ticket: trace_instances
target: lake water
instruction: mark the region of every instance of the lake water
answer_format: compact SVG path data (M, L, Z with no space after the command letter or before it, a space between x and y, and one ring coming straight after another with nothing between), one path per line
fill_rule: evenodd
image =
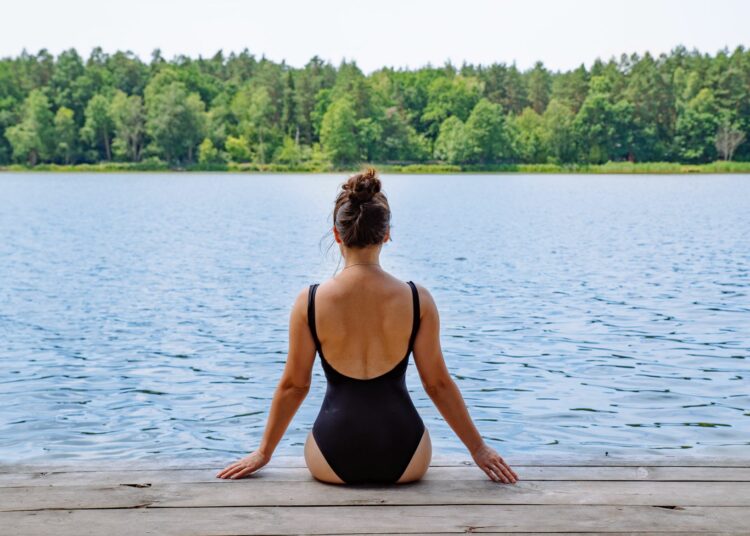
M402 280L413 279L430 289L440 310L443 354L482 435L501 453L599 454L675 453L748 455L750 441L750 176L385 175L382 180L393 210L392 242L383 247L382 266ZM272 395L286 359L289 310L298 291L332 276L338 265L338 247L326 251L333 199L344 175L148 174L4 174L0 178L0 462L111 459L232 459L258 446ZM425 394L411 357L406 382L432 437L435 455L467 453ZM304 440L318 412L325 389L323 370L316 358L313 387L274 454L301 455Z

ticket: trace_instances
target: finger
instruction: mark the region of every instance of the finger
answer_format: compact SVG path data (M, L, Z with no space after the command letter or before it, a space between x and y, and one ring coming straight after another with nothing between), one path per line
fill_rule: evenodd
M234 479L239 479L244 477L250 474L254 469L254 467L247 467L234 474L231 478Z
M490 462L498 468L506 477L512 481L516 479L511 472L510 468L503 458L502 456L498 455Z
M513 482L515 480L512 476L509 471L502 462L494 461L492 465L494 469L502 474L509 482Z
M230 467L228 466L219 471L216 475L216 477L220 478L224 478L223 477L227 470L228 471Z
M490 466L489 465L484 468L486 473L489 475L492 480L499 482L503 481L503 477L496 471Z
M243 469L243 467L239 465L237 465L225 473L224 478L230 478L230 477Z
M482 468L483 470L492 481L497 481L498 479L494 472L489 469L490 468Z
M239 462L235 462L222 469L217 475L218 477L223 478L226 473L237 466Z
M512 482L512 478L511 478L503 471L501 466L494 464L490 463L490 465L495 473L499 475L501 479L504 483L510 483Z
M248 467L245 465L241 465L234 470L230 476L230 478L235 476L245 470Z
M518 476L501 456L497 456L497 460L504 469L517 480L520 478Z
M515 471L505 462L503 462L503 466L505 467L507 471L509 471L516 481L520 480L520 479Z
M511 467L506 465L507 468L509 469L516 479L516 480L520 480L520 478L517 474Z

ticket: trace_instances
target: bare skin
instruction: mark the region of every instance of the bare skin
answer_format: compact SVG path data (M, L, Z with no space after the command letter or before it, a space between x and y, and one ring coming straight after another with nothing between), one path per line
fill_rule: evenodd
M391 369L405 355L404 341L408 341L412 324L411 290L402 282L379 267L379 257L383 244L390 239L390 233L386 234L383 243L358 249L345 247L335 226L333 232L345 261L344 269L336 276L320 285L316 295L317 329L328 362L338 371L348 376L364 379L375 377ZM435 302L427 289L417 283L421 309L420 326L414 343L413 356L423 387L446 421L466 447L477 465L491 480L501 483L516 483L520 478L493 448L486 444L473 423L460 391L448 372L440 345L439 316ZM290 314L288 359L273 398L266 427L259 447L248 455L224 468L215 476L225 479L239 479L250 475L267 464L293 417L309 392L316 350L307 322L307 286L298 293ZM303 456L313 477L322 482L340 484L344 483L327 464L310 431L306 439ZM419 480L427 470L431 459L432 449L429 434L426 430L412 459L397 483ZM345 333L369 333L367 341L353 340ZM346 358L352 355L361 356L356 359Z

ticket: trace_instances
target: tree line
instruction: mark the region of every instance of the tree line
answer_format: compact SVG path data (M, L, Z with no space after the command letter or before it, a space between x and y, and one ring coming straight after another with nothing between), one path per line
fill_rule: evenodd
M417 69L382 68L367 75L353 62L343 61L337 66L314 56L304 67L297 68L243 51L226 55L221 50L210 58L178 56L166 61L157 48L147 63L129 51L110 54L96 47L85 60L74 48L54 56L46 50L0 59L0 165L19 163L33 166L39 163L166 162L175 165L234 162L277 163L292 166L313 162L342 166L358 162L475 164L532 163L602 163L610 161L707 163L718 159L750 161L750 144L743 142L750 129L750 52L742 47L721 50L712 55L678 46L666 55L631 54L566 71L552 71L539 62L525 71L513 64L425 66Z

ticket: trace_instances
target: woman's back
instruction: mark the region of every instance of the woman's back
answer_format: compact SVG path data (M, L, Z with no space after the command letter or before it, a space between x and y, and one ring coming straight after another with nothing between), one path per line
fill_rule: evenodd
M389 318L390 312L383 303L400 310L401 295L390 287L378 293L377 281L366 279L359 286L350 281L343 285L337 300L319 309L318 284L310 285L308 305L308 323L327 378L326 394L312 430L316 442L331 468L341 480L347 483L372 482L394 483L401 477L409 464L423 436L425 427L407 391L405 377L408 361L419 326L420 314L418 290L412 281L401 287L409 289L410 322L403 322L403 318ZM329 360L330 353L318 335L321 323L338 335L332 338L339 343L338 366ZM385 358L379 353L395 345L387 329L402 331L402 325L408 326L408 333L397 354ZM352 368L352 362L361 370L370 369L365 376L341 368L345 364ZM360 297L367 296L367 314L358 314ZM378 303L377 295L385 296L384 302ZM345 304L337 310L335 304Z
M409 285L385 272L355 272L344 273L319 285L316 292L316 328L325 359L332 367L344 375L355 378L364 379L376 377L391 369L403 359L408 349L413 323L413 296Z

